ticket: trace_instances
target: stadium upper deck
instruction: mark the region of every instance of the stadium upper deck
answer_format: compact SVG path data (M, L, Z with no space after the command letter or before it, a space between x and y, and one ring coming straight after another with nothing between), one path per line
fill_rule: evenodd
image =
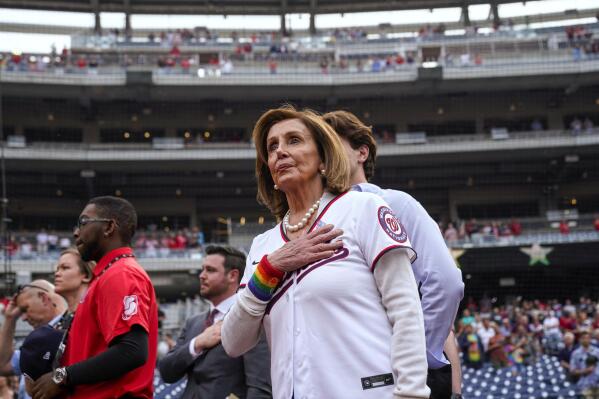
M159 1L149 0L38 0L0 0L0 7L87 12L121 12L137 14L207 14L230 15L238 14L277 15L288 13L335 13L377 11L418 9L427 8L456 7L466 7L470 5L490 3L494 5L513 2L513 0L397 0L390 1L374 0L345 1L341 0L217 0L208 2L180 0Z

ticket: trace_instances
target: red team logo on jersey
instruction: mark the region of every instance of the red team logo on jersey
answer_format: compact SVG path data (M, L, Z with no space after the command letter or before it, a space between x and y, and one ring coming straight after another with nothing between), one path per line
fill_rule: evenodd
M378 210L378 219L381 226L386 233L394 240L398 242L403 243L407 240L407 234L403 226L388 207L382 205Z

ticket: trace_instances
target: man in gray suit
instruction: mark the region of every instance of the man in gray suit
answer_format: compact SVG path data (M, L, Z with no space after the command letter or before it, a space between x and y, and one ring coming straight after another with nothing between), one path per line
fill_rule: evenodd
M210 311L194 316L187 320L174 348L159 363L160 374L166 383L174 383L186 375L188 380L182 399L223 399L228 397L244 399L271 398L270 367L270 353L264 336L256 347L239 358L230 358L225 352L220 342L220 325L225 315L236 300L236 292L245 267L246 257L242 252L227 246L208 246L203 262L203 269L200 275L200 294L210 302Z

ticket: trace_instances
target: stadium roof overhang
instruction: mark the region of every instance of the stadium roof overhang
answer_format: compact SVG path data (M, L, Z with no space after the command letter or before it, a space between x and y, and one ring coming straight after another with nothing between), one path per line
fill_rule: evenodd
M513 0L363 0L357 1L335 0L57 0L0 0L0 8L13 8L81 12L124 12L130 14L178 14L219 15L278 15L290 13L311 13L316 14L362 12L459 7L478 4L496 4L513 2Z

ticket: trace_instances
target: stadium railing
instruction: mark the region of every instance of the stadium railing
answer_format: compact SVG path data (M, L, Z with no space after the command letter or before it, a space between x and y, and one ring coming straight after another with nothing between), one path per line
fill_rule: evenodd
M52 143L36 142L24 148L5 148L5 158L10 159L23 159L76 161L137 160L144 161L169 160L255 159L255 151L251 143L189 143L182 149L154 149L150 143L95 144L87 143ZM405 144L381 143L378 156L390 156L424 154L435 154L530 149L591 146L599 144L599 127L578 133L568 130L557 130L526 132L510 132L509 138L502 140L494 140L490 134L481 134L427 137L427 144ZM106 149L118 150L118 152L106 151Z

